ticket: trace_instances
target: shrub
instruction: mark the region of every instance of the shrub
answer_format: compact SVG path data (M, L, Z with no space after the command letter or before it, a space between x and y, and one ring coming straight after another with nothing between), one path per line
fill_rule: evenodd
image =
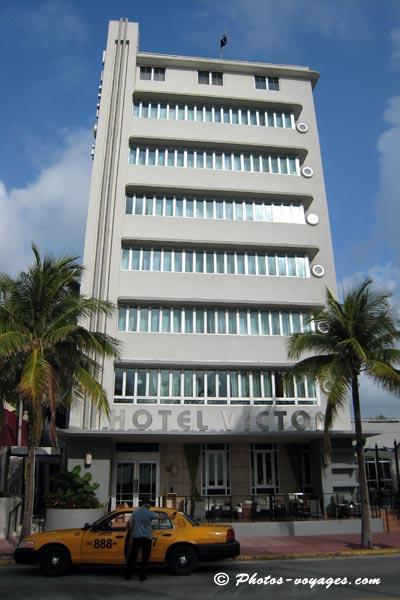
M44 500L46 508L75 508L79 509L94 508L100 508L102 505L94 492L99 488L99 483L91 483L92 475L87 472L82 478L80 474L81 467L77 465L70 471L61 471L54 477L54 492L49 493L45 496Z

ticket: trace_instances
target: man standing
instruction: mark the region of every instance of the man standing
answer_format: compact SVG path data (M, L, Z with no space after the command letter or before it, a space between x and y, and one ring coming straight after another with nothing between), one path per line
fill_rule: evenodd
M166 518L165 514L158 513L150 510L150 503L145 500L140 507L133 512L128 522L126 560L125 575L125 579L129 580L135 568L139 551L141 549L141 564L139 574L139 580L144 581L147 576L147 565L150 557L152 544L152 530L151 523L153 519L162 520ZM176 512L168 518L174 519L176 516Z

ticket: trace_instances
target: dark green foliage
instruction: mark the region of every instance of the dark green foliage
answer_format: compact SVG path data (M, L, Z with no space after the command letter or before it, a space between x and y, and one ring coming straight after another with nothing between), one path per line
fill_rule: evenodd
M83 477L80 474L82 468L78 465L70 471L61 471L53 478L55 491L46 495L44 499L46 508L77 509L98 508L102 505L94 492L99 488L99 483L91 483L92 477L91 473L87 472Z

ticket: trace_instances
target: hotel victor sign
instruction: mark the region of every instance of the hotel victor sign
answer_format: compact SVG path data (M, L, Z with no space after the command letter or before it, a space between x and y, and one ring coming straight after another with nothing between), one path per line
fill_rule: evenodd
M320 410L296 407L200 407L182 409L182 407L152 407L142 408L126 407L112 410L109 423L102 430L119 431L186 432L227 432L292 431L319 430L323 429L323 414Z

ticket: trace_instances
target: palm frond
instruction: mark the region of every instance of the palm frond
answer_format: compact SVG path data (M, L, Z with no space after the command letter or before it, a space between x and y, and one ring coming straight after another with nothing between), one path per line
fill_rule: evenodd
M49 372L51 368L48 362L43 356L37 348L34 348L27 357L26 361L23 367L21 378L18 386L18 390L24 399L30 402L32 406L43 403L46 397L46 394Z
M14 278L4 274L0 276L0 288L5 302L0 307L0 375L7 368L12 376L7 380L23 398L37 439L42 427L44 410L49 411L53 441L55 441L55 421L56 407L61 403L70 404L70 390L74 387L91 398L96 406L108 414L109 410L106 395L100 383L103 357L118 357L118 341L100 331L90 331L82 324L87 321L95 323L99 317L109 316L114 309L112 303L84 297L80 293L80 280L83 270L76 257L41 255L37 246L32 244L33 261L30 267ZM0 385L0 393L4 392L5 386ZM7 391L7 397L12 397L11 393Z
M330 354L335 351L335 346L327 335L320 333L299 333L291 336L288 340L288 357L292 360L297 360L302 354L314 352L318 354Z
M110 408L106 393L104 389L99 382L95 380L91 373L82 368L78 368L75 373L75 379L74 384L77 389L86 396L91 399L96 408L100 414L104 413L108 418L110 414Z
M25 333L21 333L17 331L8 331L0 334L0 360L5 359L16 356L22 352L26 351L30 344L30 339Z
M400 371L388 363L372 360L365 363L365 373L381 388L388 392L398 396L400 395Z

